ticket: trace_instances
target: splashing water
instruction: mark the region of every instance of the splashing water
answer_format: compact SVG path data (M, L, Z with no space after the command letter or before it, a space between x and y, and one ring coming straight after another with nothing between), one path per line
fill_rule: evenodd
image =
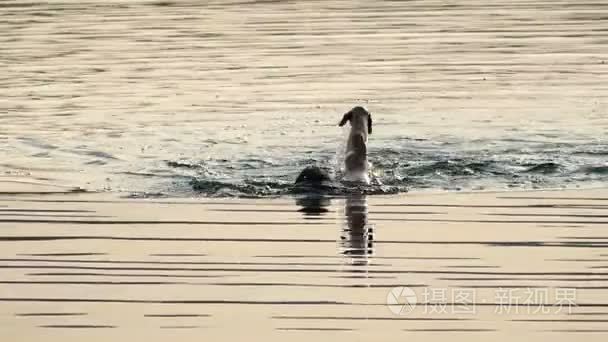
M421 140L405 140L406 144L380 147L370 144L369 158L372 165L372 184L368 186L355 185L336 182L327 190L329 194L340 195L353 193L384 194L403 192L413 189L474 190L519 188L523 189L577 187L583 184L600 184L608 179L608 166L596 157L601 145L560 144L558 148L551 144L526 144L527 148L508 147L494 150L483 148L465 151L460 144L440 144ZM211 160L195 163L182 162L170 164L175 171L188 172L192 175L190 183L194 190L208 196L243 196L247 197L276 196L294 193L293 183L299 172L308 165L318 165L334 173L335 179L339 179L342 172L339 161L343 159L343 143L339 143L335 150L321 150L305 158L295 154L283 158L263 159L248 158L240 160Z

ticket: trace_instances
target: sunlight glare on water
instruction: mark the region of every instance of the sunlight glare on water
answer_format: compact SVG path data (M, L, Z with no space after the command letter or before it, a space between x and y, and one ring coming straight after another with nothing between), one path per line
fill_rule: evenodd
M608 69L608 5L603 1L400 1L254 1L245 3L222 1L58 1L36 2L9 0L0 2L0 90L0 150L4 154L0 172L93 189L160 192L173 196L193 195L192 179L211 185L197 189L205 195L215 195L228 184L249 195L279 193L308 164L332 164L345 139L336 123L344 112L359 104L374 112L374 133L370 138L370 158L384 183L404 189L489 189L585 186L606 181Z

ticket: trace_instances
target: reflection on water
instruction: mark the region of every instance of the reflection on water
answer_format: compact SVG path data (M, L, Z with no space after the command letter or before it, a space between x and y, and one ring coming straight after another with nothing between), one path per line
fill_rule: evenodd
M322 194L318 193L319 194L308 194L302 197L296 198L296 204L301 207L298 211L304 214L304 216L319 216L323 215L329 211L326 207L329 207L331 203L330 198Z
M367 265L369 256L373 254L374 242L374 231L373 227L369 222L367 196L364 194L353 194L345 199L344 210L344 216L338 219L344 223L341 228L339 246L341 254L347 257L352 258L351 262L356 265ZM304 218L312 218L322 216L328 213L331 202L331 198L321 193L310 193L296 199L296 204L300 207L297 211L303 213Z
M345 200L345 205L344 212L346 225L343 226L341 234L341 252L343 255L353 257L353 264L363 265L368 263L367 257L373 253L373 227L369 224L367 199L367 195L352 195Z
M401 341L410 336L433 342L449 334L456 340L478 340L511 341L513 332L542 341L563 342L585 333L585 342L604 341L607 319L608 252L605 234L607 202L606 190L517 193L479 193L435 195L323 197L317 194L288 203L284 199L224 200L120 199L108 194L74 193L33 194L32 189L42 193L47 187L32 188L32 184L8 185L0 180L0 187L30 190L19 194L0 191L0 328L0 341L38 341L42 333L46 342L77 342L91 340L128 340L135 331L150 342L174 339L179 329L179 341L199 341L203 335L225 340L242 339L242 333L232 330L235 320L264 341L301 340L332 333L332 341L355 340ZM415 292L418 306L403 316L386 305L391 303L395 288L402 293L405 286ZM572 314L557 293L576 294ZM372 236L370 225L382 221L381 235ZM457 295L473 294L460 303Z

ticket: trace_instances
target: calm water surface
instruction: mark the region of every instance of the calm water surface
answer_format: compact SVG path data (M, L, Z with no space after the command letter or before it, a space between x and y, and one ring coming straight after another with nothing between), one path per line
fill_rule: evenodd
M419 189L488 189L591 186L607 181L608 77L608 4L603 1L341 1L123 1L39 2L5 0L0 3L0 154L0 172L10 176L21 175L84 188L186 195L263 195L284 193L299 171L311 162L335 168L345 134L336 125L343 113L359 103L374 113L375 128L370 141L370 156L379 179L392 190Z

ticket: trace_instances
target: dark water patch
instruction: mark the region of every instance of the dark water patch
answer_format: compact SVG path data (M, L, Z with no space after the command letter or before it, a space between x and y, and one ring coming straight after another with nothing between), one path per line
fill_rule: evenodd
M4 2L0 3L0 8L28 8L37 7L41 5L41 3L39 2Z
M374 256L374 259L402 260L481 260L481 258L457 257L443 257L439 256L435 257L421 257L394 256ZM256 258L281 258L279 259L288 258L337 258L342 259L342 256L322 255L257 255Z
M226 276L220 275L206 275L194 274L190 275L180 274L161 274L139 273L122 273L118 274L112 273L88 272L40 272L38 273L29 273L26 275L31 276L54 277L58 276L65 277L80 277L84 276L101 277L135 277L168 278L221 278Z
M169 167L176 168L196 169L204 168L203 167L203 166L199 164L195 164L191 163L174 161L168 161L166 162Z
M481 260L481 258L455 257L443 257L439 256L433 257L426 257L422 256L418 257L398 256L374 256L374 259L385 260L454 260L458 261L475 260ZM299 259L303 258L310 259L312 258L317 259L343 259L343 257L338 255L291 255L282 254L278 255L255 255L254 258L261 258L284 259ZM351 257L357 257L356 255Z
M0 284L10 284L33 285L49 285L47 284L56 285L186 285L189 283L181 282L174 282L152 281L0 281Z
M112 325L69 325L65 324L67 325L41 325L38 327L42 328L46 328L65 329L109 329L116 328L116 326Z
M77 270L120 271L185 271L208 272L233 272L286 273L349 273L353 274L362 273L365 277L369 274L419 274L475 276L519 276L523 277L528 276L548 277L549 276L561 276L580 277L586 277L590 278L607 276L608 272L515 272L493 271L477 271L461 270L457 271L447 270L396 269L391 270L383 269L373 269L347 268L341 269L319 268L256 268L252 267L248 268L244 267L220 268L198 267L132 267L100 266L32 265L0 265L1 269L38 269ZM592 279L578 278L579 281ZM494 280L499 278L489 278L487 279ZM466 278L462 280L474 280ZM517 280L527 280L522 278Z
M201 257L208 256L207 254L199 253L157 253L153 254L149 254L149 256L166 257Z
M571 315L601 315L608 315L608 312L572 312L568 314Z
M33 218L36 217L59 218L109 218L113 216L99 215L86 215L64 214L44 214L22 213L0 213L0 217L6 217L4 216L13 217L29 217Z
M85 189L79 188L75 188L65 191L0 191L0 195L9 195L13 196L18 195L59 195L79 193L90 193L93 191L89 191Z
M39 312L35 313L19 313L15 314L15 316L22 317L54 317L73 316L83 316L88 315L87 313L83 313L79 312L77 313L63 312Z
M544 330L544 332L569 333L608 333L608 330L604 329L558 329L556 330Z
M373 279L397 279L397 277L395 276L377 276L366 274L362 274L364 275L347 275L329 276L329 278L342 279L362 279L366 280ZM404 285L399 285L402 286Z
M40 153L36 153L31 155L32 157L39 158L49 158L51 157L51 153L47 152L42 152Z
M207 238L185 237L136 237L114 236L75 236L0 236L0 242L31 241L50 241L73 240L105 240L128 241L188 241L211 242L252 243L310 243L314 244L327 243L335 243L335 240L327 239L296 239L264 238ZM608 248L608 242L582 241L562 241L558 242L548 241L445 241L419 240L415 241L401 240L379 240L374 243L381 244L412 245L478 245L492 247L507 247L562 248L566 247L571 248ZM0 268L11 268L4 265L0 265Z
M606 166L593 166L583 167L580 171L588 175L590 174L601 175L608 175L608 165L604 165Z
M311 327L287 327L283 328L275 328L275 330L286 331L309 331L330 332L345 332L356 331L359 329L345 328L328 328L322 327L324 328L318 327L319 328Z
M118 160L118 158L108 153L100 151L85 151L84 154L92 156L101 158L106 159Z
M0 259L0 262L37 262L68 263L101 264L132 264L155 265L261 265L278 266L282 265L291 266L339 266L344 264L338 262L332 263L310 262L253 262L249 261L245 262L215 261L202 262L200 261L152 261L130 260L94 260L72 259L43 259L21 258L13 258L11 259ZM390 266L390 264L375 263L373 266L379 267L384 266Z
M267 213L292 213L295 211L292 209L209 209L206 211L228 212L232 212L253 213L258 213L262 212ZM335 211L328 210L330 209L326 209L321 212L328 213L332 213Z
M63 236L60 235L56 236L0 236L0 242L27 241L48 241L71 240L106 240L129 241L193 241L238 242L243 242L247 243L256 242L264 242L285 243L289 242L296 243L335 243L335 240L321 239L283 239L261 238L200 238L190 237L186 238L170 237L131 237L109 236Z
M55 150L59 148L58 146L38 140L39 139L27 138L19 138L18 140L24 144L28 145L35 148L46 150Z
M160 192L153 193L149 192L139 192L135 193L131 193L127 195L121 196L122 198L135 199L141 199L160 198L166 198L170 197L167 194Z
M426 219L404 218L385 218L379 217L373 219L376 221L384 221L389 222L393 221L416 222L433 222L456 223L481 223L504 224L531 224L539 226L543 224L546 225L557 224L573 226L574 225L604 225L608 224L608 221L558 221L536 220L481 220L447 219L432 219L430 218Z
M498 330L494 329L487 329L477 328L479 329L471 328L430 328L426 329L403 329L404 331L413 332L444 332L448 333L453 332L494 332Z
M400 215L446 215L449 213L445 212L441 212L423 211L371 211L371 213L375 215L386 214L393 215L391 214Z
M583 214L548 214L526 213L490 213L483 215L493 216L497 216L520 217L564 217L585 218L608 218L608 215Z
M325 300L283 300L285 301L277 300L218 300L191 300L187 299L177 300L157 300L151 299L147 300L141 299L114 299L92 298L48 298L22 297L0 297L0 302L10 302L63 303L105 303L128 304L194 304L198 305L202 304L217 305L280 305L291 306L295 305L308 306L318 306L322 305L333 306L372 305L386 305L385 303L381 304L363 304L343 301Z
M553 224L539 224L538 227L549 228L587 228L583 225L577 225L559 224L555 225Z
M175 6L177 3L173 1L159 0L161 1L154 1L147 3L148 5L162 7L168 7Z
M389 204L384 204L381 203L373 205L376 207L434 207L457 208L499 208L497 209L506 208L506 209L513 208L576 208L593 209L596 207L590 207L585 205L569 204L559 205L561 204L535 204L513 205L494 205L458 204L448 204L426 203L411 203ZM510 197L502 197L505 198L512 198Z
M361 288L365 289L370 288L392 288L400 286L403 286L403 284L335 284L309 283L288 283L284 282L264 283L255 282L257 283L231 282L223 282L221 283L206 283L201 285L229 286L234 287L300 287L323 288ZM427 285L419 284L408 284L407 287L427 287Z
M37 219L39 220L11 219L0 219L0 223L39 223L54 224L58 223L65 224L90 225L164 225L168 224L175 225L209 225L213 226L224 225L253 226L257 225L268 226L282 226L303 225L324 224L321 222L292 222L270 221L253 221L247 222L225 221L169 221L121 220L58 220Z
M608 277L598 278L591 277L577 278L557 278L535 277L439 277L438 280L455 281L518 281L530 281L553 282L555 281L560 282L578 282L601 281L608 281ZM500 285L496 285L500 288L509 286L502 284Z
M483 269L492 268L496 269L497 268L502 268L499 266L493 266L475 265L450 265L446 266L442 266L442 267L447 268L459 268L478 269Z
M107 162L103 160L94 160L84 163L87 165L93 165L102 166L107 164Z
M99 158L102 160L118 160L120 159L106 152L100 151L89 150L87 146L79 146L74 149L70 150L64 150L67 152L75 153L81 155L90 156L94 157Z
M551 174L557 173L558 172L564 168L560 165L556 163L550 162L546 162L548 163L542 163L537 165L529 166L531 167L524 171L530 173Z
M100 256L107 255L107 253L93 253L87 252L85 253L39 253L19 254L16 255L20 256L41 256L39 257L46 256L54 256L58 257L73 256Z
M89 210L67 209L29 209L7 208L1 208L0 212L8 212L31 213L38 213L42 212L42 213L46 212L55 213L92 213L96 212L93 210Z
M159 318L176 318L195 317L211 317L211 315L207 314L144 314L144 317Z
M564 197L548 196L544 197L534 196L516 196L510 195L512 196L498 196L497 199L509 199L532 200L557 200L578 201L608 201L608 197ZM608 205L593 205L593 207L608 207ZM577 204L571 204L573 206Z
M378 259L400 260L481 260L481 258L465 257L438 257L440 256L434 257L402 257L376 256L373 258Z

